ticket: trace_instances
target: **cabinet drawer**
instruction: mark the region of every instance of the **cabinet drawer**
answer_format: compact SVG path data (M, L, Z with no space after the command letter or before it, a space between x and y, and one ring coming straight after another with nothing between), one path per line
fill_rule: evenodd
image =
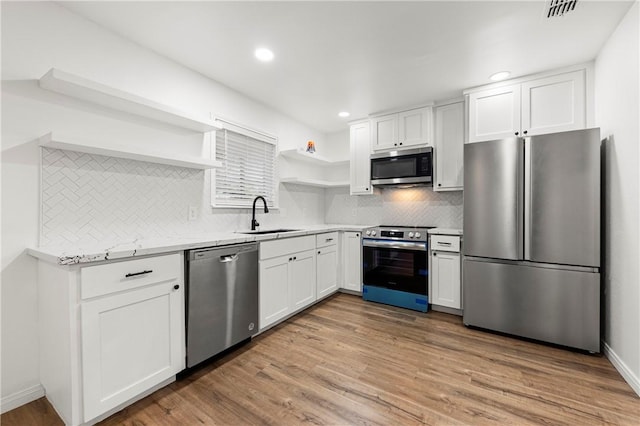
M314 235L307 236L281 239L279 239L260 243L260 260L286 255L292 253L315 249L316 239Z
M460 236L442 235L431 235L431 251L439 251L460 252Z
M328 233L320 234L316 235L316 247L319 248L334 245L336 245L338 240L338 232L330 232L332 233Z
M176 253L174 254L144 258L81 268L81 299L85 299L136 288L152 284L169 281L183 282L183 269L182 254Z

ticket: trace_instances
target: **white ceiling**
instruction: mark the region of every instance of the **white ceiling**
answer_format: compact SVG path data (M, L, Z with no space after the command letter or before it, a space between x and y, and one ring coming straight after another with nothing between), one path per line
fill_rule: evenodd
M180 63L323 132L334 132L346 129L346 121L380 111L460 96L463 89L489 83L488 76L496 71L509 70L514 77L592 60L632 4L628 1L579 1L574 11L562 17L550 19L545 18L545 1L346 2L60 2L63 6L139 44ZM276 60L267 64L258 62L253 56L254 48L266 45L274 51ZM342 109L352 112L349 120L336 117Z

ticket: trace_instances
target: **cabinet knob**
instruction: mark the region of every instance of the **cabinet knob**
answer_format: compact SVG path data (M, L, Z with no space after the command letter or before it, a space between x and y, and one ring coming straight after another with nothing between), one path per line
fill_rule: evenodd
M296 260L298 258L294 256L293 259L294 260Z
M292 261L293 259L294 258L289 258L289 261Z
M434 257L437 256L437 253L434 252L433 255Z
M522 133L526 135L528 132L527 130L526 130Z
M515 132L515 135L518 136L519 134L519 132Z
M321 254L321 251L316 252L319 254Z
M181 287L180 286L176 284L176 285L173 286L174 291L175 290L177 290Z
M439 187L442 186L440 183L438 185Z
M399 143L399 145L403 145L403 143Z
M364 189L367 191L370 189L367 187Z

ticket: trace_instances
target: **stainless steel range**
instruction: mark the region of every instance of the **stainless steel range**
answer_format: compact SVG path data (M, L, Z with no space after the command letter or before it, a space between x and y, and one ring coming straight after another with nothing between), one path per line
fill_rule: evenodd
M428 310L428 241L427 230L432 227L379 226L364 230L363 236L363 300L388 304L424 312Z

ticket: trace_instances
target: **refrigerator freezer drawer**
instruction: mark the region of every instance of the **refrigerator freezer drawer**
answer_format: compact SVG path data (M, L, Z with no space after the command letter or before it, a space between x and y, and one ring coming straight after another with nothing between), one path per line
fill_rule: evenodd
M599 273L472 260L465 258L463 262L464 274L464 324L595 352L600 352L600 277Z

